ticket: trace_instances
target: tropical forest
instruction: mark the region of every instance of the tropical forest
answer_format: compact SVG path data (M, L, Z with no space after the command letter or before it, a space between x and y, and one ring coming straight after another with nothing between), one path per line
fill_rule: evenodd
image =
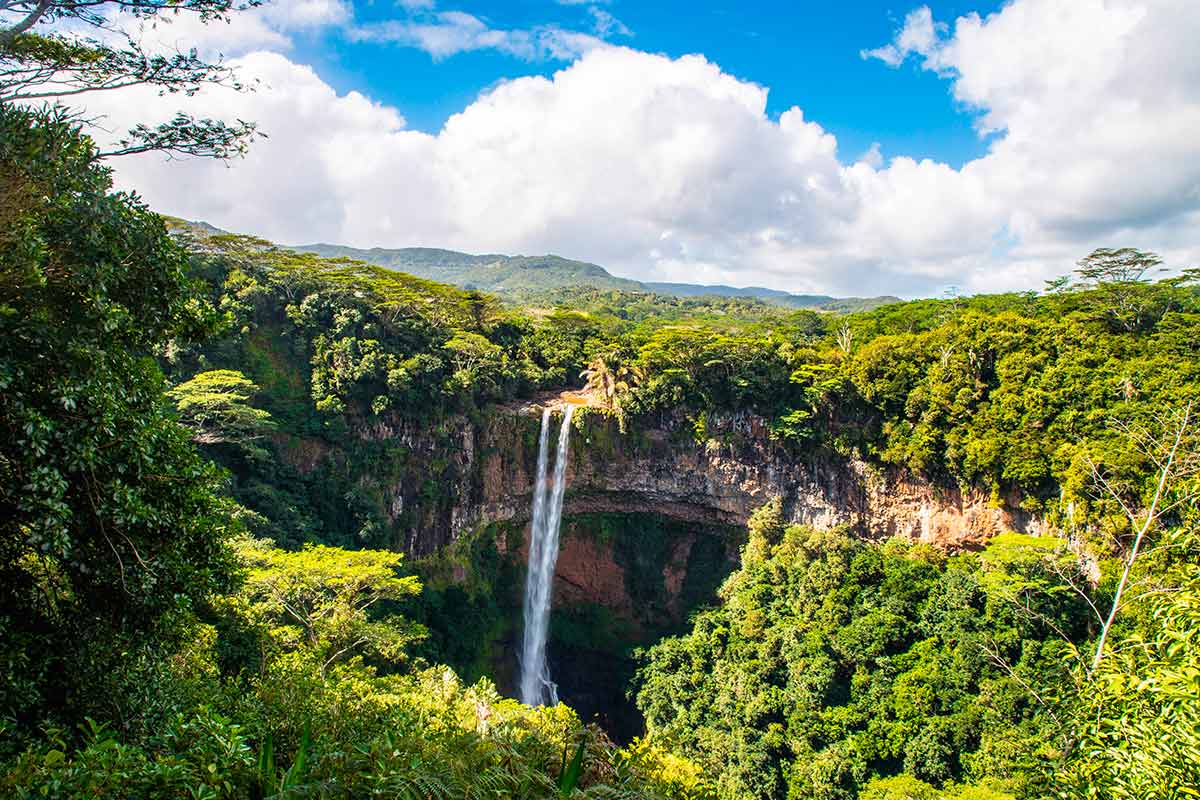
M344 237L358 246L320 242L327 229L302 220L293 238L249 215L191 213L188 197L211 190L194 175L235 176L289 129L186 110L192 96L269 97L281 88L210 52L207 37L259 19L307 45L294 20L323 3L212 0L0 0L0 798L220 800L556 798L722 800L1175 800L1200 796L1200 263L1175 234L1092 237L1039 272L1023 266L963 288L867 277L737 288L731 273L618 270L562 256L477 254L446 248L466 239ZM621 57L618 3L589 6L598 42L580 64ZM495 22L430 3L396 3L425 28ZM502 106L535 76L489 88L491 136L512 137ZM269 210L276 194L327 213L334 196L297 195L282 177L248 201ZM666 164L690 145L664 133L656 157ZM776 191L765 167L737 192ZM499 47L472 24L472 57ZM550 227L577 226L562 194ZM519 227L530 209L514 199L500 208ZM398 178L393 192L421 195L423 178ZM135 92L122 113L98 111L122 92ZM992 244L980 258L1006 258L1016 244ZM142 35L171 27L172 50ZM425 213L401 200L378 215ZM160 101L181 109L160 121L151 110ZM293 152L292 172L321 169ZM740 182L712 166L705 180ZM1012 0L996 16L1039 4ZM488 186L473 184L482 217Z

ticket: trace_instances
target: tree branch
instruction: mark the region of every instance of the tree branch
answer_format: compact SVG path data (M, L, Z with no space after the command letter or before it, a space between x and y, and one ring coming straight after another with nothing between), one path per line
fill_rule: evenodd
M1183 412L1182 418L1179 422L1171 445L1159 474L1154 494L1144 521L1138 530L1133 542L1132 548L1125 560L1121 578L1118 583L1111 608L1102 626L1089 673L1094 674L1102 660L1106 641L1121 604L1122 597L1129 581L1130 574L1137 559L1143 541L1148 532L1152 529L1160 514L1159 504L1173 474L1173 466L1189 425L1192 405L1189 401ZM1137 521L1135 516L1130 515L1131 524L1136 528Z
M0 52L8 48L17 36L29 30L40 21L49 9L54 0L40 0L37 4L24 19L8 29L0 30Z

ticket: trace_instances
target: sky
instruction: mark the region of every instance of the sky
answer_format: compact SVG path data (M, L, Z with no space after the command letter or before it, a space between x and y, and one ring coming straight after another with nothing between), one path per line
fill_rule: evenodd
M155 210L290 244L324 241L364 247L433 246L477 252L556 254L601 264L616 274L640 279L769 286L798 292L915 296L1039 288L1097 247L1132 246L1159 252L1172 268L1200 264L1200 4L1193 0L1026 0L930 3L575 0L372 0L280 0L208 27L186 19L135 32L150 48L187 49L225 58L256 91L208 88L191 99L136 89L86 99L112 132L142 121L166 120L181 109L200 116L256 120L265 134L244 158L225 163L150 154L113 160L117 185L137 190Z

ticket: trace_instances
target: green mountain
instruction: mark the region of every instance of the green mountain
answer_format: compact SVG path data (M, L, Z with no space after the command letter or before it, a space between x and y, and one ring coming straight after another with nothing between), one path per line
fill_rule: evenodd
M798 297L781 290L777 290L764 287L736 287L725 285L706 285L682 283L660 282L645 282L646 286L656 292L680 296L700 296L711 295L736 297L751 297L763 299L782 299L792 297ZM811 295L806 297L814 299L814 305L822 301L835 299L831 297Z
M582 286L629 291L646 291L646 287L638 281L616 277L599 265L568 259L553 255L535 256L475 255L433 248L363 249L327 244L313 244L294 247L298 251L309 252L328 258L345 257L404 272L420 277L496 293L553 289L571 286Z
M650 291L682 297L710 296L754 298L793 308L805 308L848 313L870 310L884 305L901 302L899 297L889 296L837 298L825 295L792 294L784 291L762 287L734 287L726 285L702 285L682 283L646 282L645 286Z
M476 289L507 296L511 300L522 302L542 298L546 291L582 288L653 294L683 298L713 297L748 298L788 308L847 313L866 311L901 300L893 296L837 298L825 295L800 295L763 287L741 287L662 282L644 282L615 276L599 265L551 255L535 256L492 254L470 254L446 249L418 247L400 248L360 248L324 243L290 246L295 251L315 254L324 258L346 258L469 289ZM168 218L171 229L186 231L201 238L229 233L205 222Z
M298 246L291 248L329 258L345 257L459 286L504 294L520 294L571 287L588 287L684 297L716 296L754 298L790 308L803 308L844 313L864 311L901 301L893 296L839 298L823 295L800 295L763 287L740 287L660 282L643 282L614 276L601 266L553 255L535 256L476 255L435 248L363 249L319 243Z

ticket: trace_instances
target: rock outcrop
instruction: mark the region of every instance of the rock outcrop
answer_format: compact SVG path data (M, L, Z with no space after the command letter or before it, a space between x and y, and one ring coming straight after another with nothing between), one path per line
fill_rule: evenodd
M578 414L568 473L565 515L600 511L649 512L705 524L742 525L754 508L774 497L782 498L789 521L821 527L846 525L872 539L900 535L951 550L977 548L995 534L1009 530L1039 533L1041 520L1021 508L1017 496L993 498L987 492L934 485L900 469L880 467L830 453L789 449L772 440L762 418L746 413L709 417L704 441L697 441L687 420L672 416L640 421L622 434L614 417L595 411ZM426 555L485 523L501 520L524 521L529 516L540 407L496 409L476 423L461 417L448 421L432 433L409 423L378 423L359 431L360 436L406 448L413 469L393 487L392 518L405 537L396 544L414 555Z

